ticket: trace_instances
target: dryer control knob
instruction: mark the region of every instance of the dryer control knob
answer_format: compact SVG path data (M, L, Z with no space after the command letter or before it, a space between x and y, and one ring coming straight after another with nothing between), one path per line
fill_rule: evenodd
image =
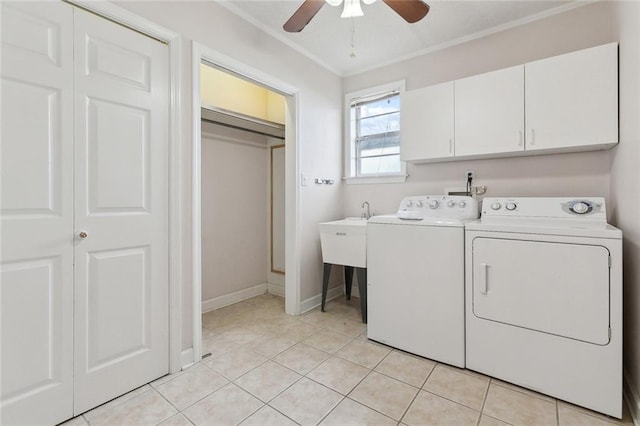
M447 206L450 207L450 208L455 206L457 204L453 201L452 200L448 201Z
M516 209L517 205L514 203L512 202L508 202L510 203L506 203L505 208L510 211L512 211Z
M411 201L409 201L406 203L406 207L411 207L413 206L413 202Z
M422 201L418 201L417 206L418 207L423 207L423 203Z
M495 202L491 204L491 208L494 210L499 210L501 208L501 204L499 202Z
M429 203L429 207L432 209L435 209L439 207L439 201L437 200L433 200Z
M460 201L458 204L460 208L464 208L466 206L466 202L464 201Z
M582 214L588 212L590 206L587 203L583 202L577 202L573 204L572 209L575 213Z

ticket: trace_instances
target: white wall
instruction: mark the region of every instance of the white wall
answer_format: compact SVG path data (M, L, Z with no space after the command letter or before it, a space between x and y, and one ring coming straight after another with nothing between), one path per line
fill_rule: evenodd
M117 2L119 6L181 34L183 38L182 51L182 77L183 89L182 98L184 127L183 132L184 144L182 154L184 171L183 186L183 216L185 220L183 228L184 265L183 324L183 348L191 347L191 224L188 220L191 216L191 130L191 41L194 40L208 47L271 75L298 88L299 99L298 144L300 171L311 176L320 175L339 181L341 166L341 79L295 51L249 24L214 2L206 1L169 1L165 2ZM300 218L301 300L320 294L321 288L321 260L317 222L334 219L341 217L340 194L340 185L328 186L321 187L309 186L300 188Z
M630 1L612 3L612 17L620 43L619 49L620 131L620 144L611 150L611 221L623 231L624 309L624 331L625 367L627 376L635 390L637 399L640 388L640 173L639 169L640 161L640 3ZM640 400L635 400L635 412L640 416Z
M267 282L267 236L268 228L265 219L268 207L265 183L268 171L267 162L267 137L203 122L202 145L202 186L202 300L204 301L252 287Z

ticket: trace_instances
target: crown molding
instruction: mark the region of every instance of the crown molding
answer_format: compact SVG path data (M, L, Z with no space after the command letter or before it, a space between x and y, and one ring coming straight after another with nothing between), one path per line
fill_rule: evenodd
M534 22L600 1L601 0L577 0L577 1L546 10L539 13L515 20L480 31L442 43L419 50L410 54L400 56L393 59L376 64L375 66L365 67L355 71L341 74L341 77L351 77L411 59L438 51L488 36L497 33Z
M296 43L287 38L282 32L269 27L263 23L251 16L235 5L234 5L232 0L224 0L220 1L216 1L216 3L267 34L275 38L279 41L301 54L332 73L338 76L342 77L343 73Z

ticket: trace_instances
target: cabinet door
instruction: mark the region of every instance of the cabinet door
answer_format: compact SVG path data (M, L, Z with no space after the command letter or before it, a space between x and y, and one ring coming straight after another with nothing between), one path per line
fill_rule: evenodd
M401 159L405 161L426 160L436 158L450 157L454 155L453 147L454 117L454 90L453 81L403 93L401 97Z
M73 410L73 208L73 63L72 36L73 7L61 2L1 2L1 15L1 89L2 97L0 191L1 214L0 315L1 330L0 357L0 425L56 424L72 416Z
M480 155L524 151L524 66L521 65L455 81L455 156L461 156Z
M526 64L526 151L561 148L618 143L618 43L612 43Z

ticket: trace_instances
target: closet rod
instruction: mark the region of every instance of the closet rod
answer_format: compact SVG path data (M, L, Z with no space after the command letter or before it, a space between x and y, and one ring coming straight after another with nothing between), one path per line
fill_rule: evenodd
M285 126L281 124L248 116L222 109L205 108L201 107L201 120L207 122L227 127L250 132L283 140L285 139Z

